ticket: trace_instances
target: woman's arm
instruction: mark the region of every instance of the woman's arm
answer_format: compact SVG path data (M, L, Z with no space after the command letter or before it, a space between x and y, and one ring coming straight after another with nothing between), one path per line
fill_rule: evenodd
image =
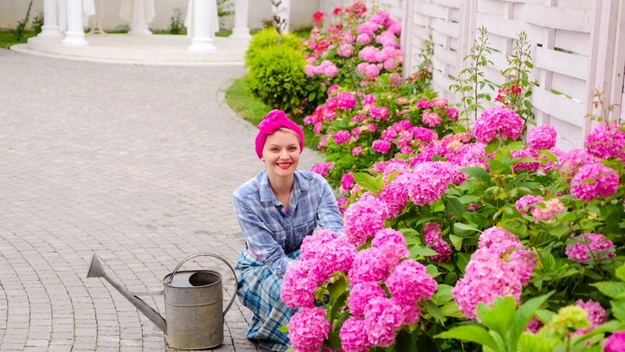
M277 277L282 277L286 271L287 267L293 260L286 256L282 247L276 241L271 231L260 218L258 215L258 210L254 210L249 203L234 196L233 200L236 216L242 232L247 242L248 248L262 260Z
M339 235L343 236L343 223L334 194L330 186L324 178L321 181L322 193L321 191L322 197L317 214L317 224L323 229L328 229L332 230Z

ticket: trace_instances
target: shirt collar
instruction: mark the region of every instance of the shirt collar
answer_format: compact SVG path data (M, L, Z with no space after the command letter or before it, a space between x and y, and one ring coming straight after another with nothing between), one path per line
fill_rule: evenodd
M276 198L270 186L267 172L264 170L260 176L259 184L260 198L261 202L272 202L275 206L281 204ZM294 182L293 193L298 199L302 191L307 191L309 188L309 183L301 173L301 172L295 169L294 176Z

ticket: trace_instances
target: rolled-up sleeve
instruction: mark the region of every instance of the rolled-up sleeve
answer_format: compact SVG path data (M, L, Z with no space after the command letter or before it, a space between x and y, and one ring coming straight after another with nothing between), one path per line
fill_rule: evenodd
M322 196L317 213L317 221L319 226L323 229L329 229L342 236L343 234L343 221L332 189L325 179L321 179L318 185L322 190L321 192Z
M236 217L250 250L263 261L277 277L283 277L288 266L293 260L286 256L283 249L276 241L271 231L260 218L249 202L234 195L233 200Z

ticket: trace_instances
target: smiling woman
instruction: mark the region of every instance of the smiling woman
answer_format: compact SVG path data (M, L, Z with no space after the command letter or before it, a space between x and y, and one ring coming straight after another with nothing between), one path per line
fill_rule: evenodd
M312 172L296 170L304 144L304 136L300 127L288 119L283 111L273 110L261 121L256 141L256 155L265 163L266 169L234 191L233 200L236 215L246 242L246 249L241 254L235 267L239 283L237 294L244 305L255 313L245 338L257 340L260 346L275 351L285 351L289 345L288 335L277 330L287 323L296 310L287 307L280 298L283 276L288 266L299 258L301 245L305 237L310 235L317 226L343 235L343 224L332 190L324 178Z

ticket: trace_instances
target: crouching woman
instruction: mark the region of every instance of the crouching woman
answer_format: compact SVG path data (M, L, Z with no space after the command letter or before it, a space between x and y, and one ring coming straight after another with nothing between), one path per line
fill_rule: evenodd
M312 172L296 170L303 149L304 139L302 129L279 110L273 110L261 121L255 143L256 154L265 164L266 169L234 191L233 200L236 215L246 242L246 248L239 257L235 267L239 285L237 293L242 303L254 313L245 337L254 340L262 347L274 351L285 351L289 346L288 335L277 330L285 325L296 311L286 306L280 298L282 279L290 263L298 259L303 238L310 235L316 227L332 230L338 234L343 234L342 219L331 188L324 178Z

